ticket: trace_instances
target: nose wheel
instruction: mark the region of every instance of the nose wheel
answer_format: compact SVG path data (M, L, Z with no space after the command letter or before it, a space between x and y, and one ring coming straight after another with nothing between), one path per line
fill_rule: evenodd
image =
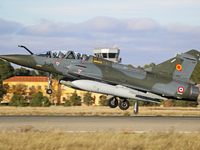
M52 94L52 89L51 91L52 83L53 83L52 80L52 74L49 74L48 72L47 79L49 85L47 90L46 91L47 94Z
M51 89L47 89L46 92L48 94L52 94L52 90Z

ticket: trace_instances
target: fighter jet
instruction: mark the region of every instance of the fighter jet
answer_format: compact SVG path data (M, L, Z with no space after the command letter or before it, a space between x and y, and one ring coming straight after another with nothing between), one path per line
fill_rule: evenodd
M197 50L191 50L181 54L178 54L174 57L153 67L144 70L113 62L97 57L72 51L64 51L60 50L56 51L48 51L37 54L35 54L24 46L19 45L19 47L25 48L31 55L1 55L0 58L19 65L50 73L48 78L49 86L46 93L51 94L52 77L51 73L56 73L65 77L61 79L60 78L59 83L72 88L87 91L104 94L109 96L108 105L112 108L119 106L120 109L127 110L130 106L128 99L138 100L134 104L134 114L138 113L138 101L145 101L159 103L163 100L174 99L180 100L195 101L197 100L199 93L199 88L195 86L197 84L188 80L189 79L195 67L199 60L200 54Z

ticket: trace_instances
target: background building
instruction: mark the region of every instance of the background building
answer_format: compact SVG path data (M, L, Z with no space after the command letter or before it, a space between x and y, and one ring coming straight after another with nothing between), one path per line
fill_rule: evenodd
M9 88L8 91L9 92L5 95L4 95L2 103L9 103L13 95L14 90L19 90L24 91L24 96L28 102L32 99L30 98L39 91L40 91L44 94L42 95L49 97L50 101L54 104L61 103L65 103L65 101L70 99L71 95L76 91L76 92L83 100L83 96L86 92L85 91L77 90L73 89L63 85L58 84L58 82L57 80L53 80L53 84L52 88L53 92L51 95L46 94L46 91L48 87L47 77L20 76L16 76L5 80L3 80L3 85L7 84ZM92 96L94 99L95 100L94 105L99 105L99 101L102 94L94 93L92 93Z
M96 57L103 58L110 61L121 63L122 59L120 58L119 57L120 49L118 45L116 45L112 47L108 47L96 46L95 47L93 51L93 52Z

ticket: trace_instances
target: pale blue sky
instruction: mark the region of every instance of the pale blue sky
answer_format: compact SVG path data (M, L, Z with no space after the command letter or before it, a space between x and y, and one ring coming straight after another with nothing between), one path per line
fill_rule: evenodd
M162 24L171 23L182 23L200 25L200 0L94 0L45 0L16 0L18 1L10 0L0 0L0 13L1 18L16 21L25 24L33 24L37 22L41 19L45 19L57 22L66 22L79 23L93 18L99 16L104 16L118 18L118 19L135 17L136 18L150 18Z
M70 49L84 53L92 53L95 44L101 44L104 46L112 46L119 43L121 49L120 57L123 57L123 63L132 64L135 66L147 64L152 62L159 63L171 57L176 53L184 52L191 49L195 49L200 50L200 0L114 0L41 0L0 0L0 54L13 53L27 53L17 47L18 44L25 45L35 52L45 51L51 49Z

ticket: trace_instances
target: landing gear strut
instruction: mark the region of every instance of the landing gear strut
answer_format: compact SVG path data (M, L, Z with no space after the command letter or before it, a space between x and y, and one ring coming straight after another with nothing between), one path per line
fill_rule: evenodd
M134 104L134 114L138 114L138 101L135 101Z
M113 97L109 99L108 102L108 106L110 106L112 108L116 108L118 105L118 101L116 97Z
M130 105L128 100L124 99L126 100L121 99L119 103L119 108L123 110L127 110L128 109Z
M46 91L47 94L52 94L52 89L51 91L52 83L52 74L50 72L50 76L48 72L47 79L49 86L47 90Z

